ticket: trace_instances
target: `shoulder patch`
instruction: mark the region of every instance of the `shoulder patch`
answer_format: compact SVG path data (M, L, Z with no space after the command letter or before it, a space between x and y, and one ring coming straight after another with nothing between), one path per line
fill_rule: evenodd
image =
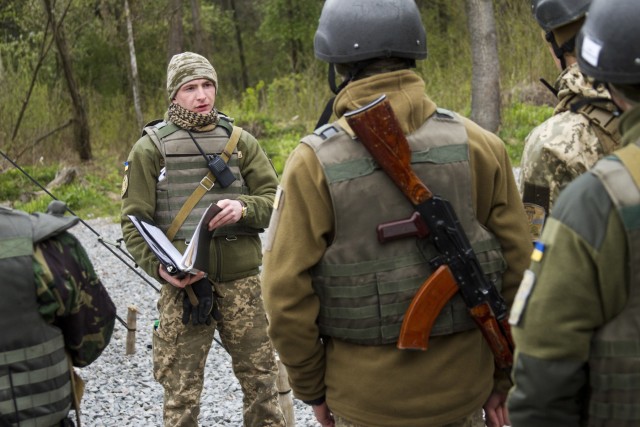
M519 287L510 311L509 324L513 326L518 326L521 320L522 316L527 304L528 299L534 286L536 278L534 273L530 270L526 270L524 273L523 278Z
M124 171L123 180L121 188L121 197L122 199L126 198L129 182L129 163L128 161L124 163L125 169L124 167Z

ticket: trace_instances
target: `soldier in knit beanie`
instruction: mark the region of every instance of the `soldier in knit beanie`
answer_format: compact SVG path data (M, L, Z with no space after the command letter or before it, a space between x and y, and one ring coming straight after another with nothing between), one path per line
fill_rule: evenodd
M288 426L280 406L277 386L278 370L274 349L267 334L267 319L261 297L260 272L261 263L260 234L269 224L278 184L278 177L266 154L254 136L233 124L233 119L215 109L218 84L216 71L206 58L192 51L174 55L168 63L166 91L169 101L163 118L154 120L143 129L143 135L136 141L126 161L121 194L122 199L121 222L127 249L140 267L162 284L157 305L159 320L153 332L153 378L164 388L163 426L198 426L207 357L217 331L231 359L234 373L243 393L242 424L248 426ZM201 225L212 231L200 236L207 251L198 251L199 270L188 270L183 274L172 274L159 260L131 220L131 216L143 219L153 219L158 229L167 234L178 252L184 251L207 211L214 203L220 211ZM208 426L212 420L201 420Z
M210 62L204 57L198 54L191 52L183 52L172 57L169 63L167 71L167 93L170 101L173 100L177 92L181 86L190 81L198 79L206 79L212 81L218 91L217 74Z

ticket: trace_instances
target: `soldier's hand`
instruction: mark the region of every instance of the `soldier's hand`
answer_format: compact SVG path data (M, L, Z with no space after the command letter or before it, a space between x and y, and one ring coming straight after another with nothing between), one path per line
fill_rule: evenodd
M215 299L212 285L207 278L203 278L190 285L192 288L198 300L198 304L196 306L192 305L185 291L183 302L183 315L182 320L183 324L188 324L191 319L193 325L205 324L210 326L211 322L211 313L214 307Z

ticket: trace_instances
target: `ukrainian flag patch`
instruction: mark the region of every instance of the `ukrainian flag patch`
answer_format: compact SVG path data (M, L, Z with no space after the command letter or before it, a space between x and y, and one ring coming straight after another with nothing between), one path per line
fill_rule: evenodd
M536 241L534 244L534 248L532 253L531 256L531 260L535 262L539 262L542 260L545 250L545 246L542 242Z

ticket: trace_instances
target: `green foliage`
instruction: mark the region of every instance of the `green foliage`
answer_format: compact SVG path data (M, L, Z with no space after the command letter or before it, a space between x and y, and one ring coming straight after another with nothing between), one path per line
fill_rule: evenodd
M553 113L553 108L548 106L538 106L515 102L503 108L503 124L498 134L504 141L512 163L515 167L520 164L524 143L526 137L532 129L550 117Z
M84 219L104 217L118 218L120 208L119 195L122 178L121 171L113 165L107 165L103 167L97 167L93 166L80 168L79 177L70 184L61 186L50 191L54 197L65 202L75 214ZM37 212L45 212L48 205L53 198L17 169L13 168L5 171L0 180L0 203L9 205L16 209L23 210L30 213ZM23 168L30 176L44 186L53 180L59 167L52 164L52 166L32 166Z
M218 74L219 88L216 106L256 136L280 174L287 158L302 136L310 133L331 95L327 82L327 65L315 59L313 53L313 36L323 3L312 0L235 0L236 11L229 9L231 2L201 1L201 21L206 45L204 54L210 58ZM130 79L130 64L122 0L76 0L70 3L56 1L58 18L66 4L70 5L63 24L76 78L86 107L91 129L92 147L98 168L85 168L78 183L58 190L57 196L87 215L117 215L122 163L141 131L136 123ZM44 58L16 138L12 141L12 134L40 57L46 28L46 18L41 0L0 0L0 139L3 150L48 182L61 166L78 164L77 156L72 148L73 128L69 126L49 134L72 119L71 103L55 45ZM515 0L493 0L499 43L501 81L503 96L502 124L499 134L505 141L514 165L519 163L524 138L531 129L551 114L551 108L526 104L512 94L513 88L523 88L543 77L552 82L557 72L526 2ZM440 106L470 116L471 71L472 67L464 2L432 0L418 2L427 31L428 59L419 62L416 71L425 78L427 94ZM167 106L165 87L166 77L169 4L166 0L130 2L144 121L162 118ZM19 203L18 189L33 186L4 171L0 184L0 200ZM194 29L189 1L183 1L184 50L194 50ZM24 205L28 209L42 209L48 203L47 196ZM249 88L244 87L243 72L247 74ZM50 28L45 40L52 38Z
M38 190L37 186L24 174L16 168L11 167L2 173L0 181L0 201L7 201L18 200L23 193L30 193ZM22 168L37 181L47 183L54 179L58 167L54 166L39 167L35 166L26 166ZM31 189L31 191L25 191L25 189Z
M295 72L302 70L304 62L311 62L312 58L313 39L317 20L320 14L322 4L318 2L310 3L304 0L264 0L258 3L262 14L262 22L258 34L262 38L275 43L276 51L286 53L290 66L289 70Z

